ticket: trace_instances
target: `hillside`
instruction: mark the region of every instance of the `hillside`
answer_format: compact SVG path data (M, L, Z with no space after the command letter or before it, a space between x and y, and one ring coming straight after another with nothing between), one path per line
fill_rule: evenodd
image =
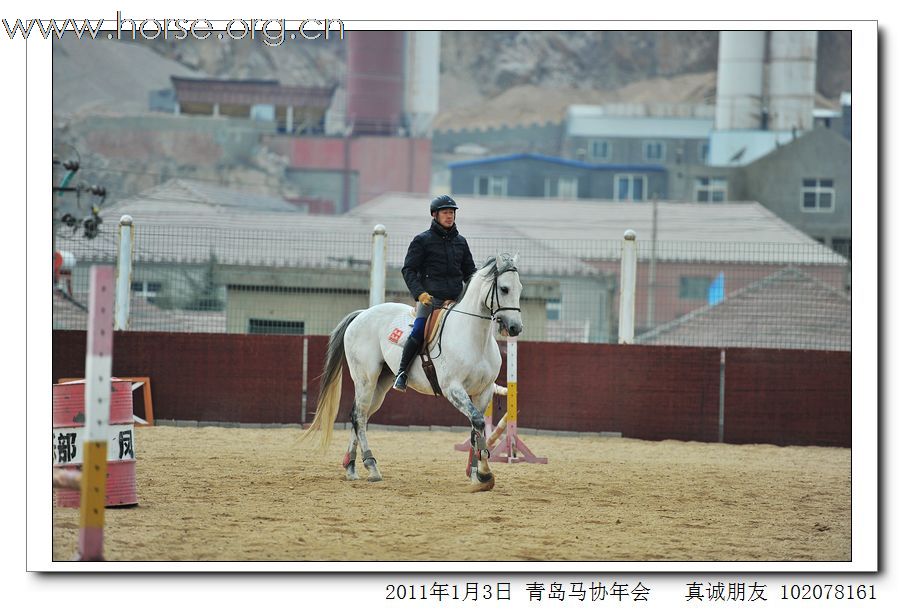
M443 32L441 46L440 107L435 126L442 129L508 122L559 120L568 104L611 102L661 102L714 103L715 95L715 75L718 57L718 31L449 31ZM178 43L149 43L155 51L190 68L213 76L239 78L275 78L285 83L317 85L341 85L344 78L345 45L340 41L314 41L272 48L267 46L188 40ZM851 32L820 32L817 68L818 106L835 108L841 91L851 91Z
M440 110L435 125L443 129L514 120L557 120L569 103L622 102L666 102L713 103L718 51L718 31L595 31L573 32L515 31L443 31L441 46ZM342 40L315 41L271 47L263 44L188 39L184 41L153 41L137 44L117 43L121 51L110 53L108 48L116 43L85 45L83 59L72 58L70 42L54 50L55 103L59 89L59 113L68 101L75 101L75 106L122 111L139 109L149 90L167 87L167 73L203 75L225 78L273 78L285 83L319 86L341 85L344 81L346 46ZM836 108L840 92L851 90L851 32L820 32L819 37L817 76L818 105Z

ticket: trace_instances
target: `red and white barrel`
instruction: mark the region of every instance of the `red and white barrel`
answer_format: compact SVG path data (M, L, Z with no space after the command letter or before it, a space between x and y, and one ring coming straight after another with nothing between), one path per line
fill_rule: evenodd
M135 465L135 446L131 382L113 378L110 399L109 437L107 441L107 471L105 507L133 506L138 504ZM53 466L69 470L80 470L83 462L82 454L85 432L85 380L53 385ZM76 490L54 489L55 502L58 507L80 507L80 492Z

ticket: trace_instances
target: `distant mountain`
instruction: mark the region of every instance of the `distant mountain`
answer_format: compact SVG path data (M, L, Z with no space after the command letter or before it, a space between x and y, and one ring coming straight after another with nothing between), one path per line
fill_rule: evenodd
M478 32L444 32L442 39L440 113L435 122L437 128L452 128L486 124L559 120L570 103L661 102L714 104L715 100L719 33L715 31L674 31ZM819 32L818 41L817 76L817 106L837 108L840 93L851 89L851 32Z
M92 41L67 37L53 41L52 55L53 95L53 116L62 119L93 113L140 114L148 111L149 91L171 87L170 76L196 77L203 74L179 62L160 55L145 45L100 39Z
M526 114L530 120L559 119L562 105L600 101L713 103L715 98L715 74L718 58L718 31L447 31L441 36L441 90L438 128L493 121L481 114L482 107L493 117L506 100L525 105L524 97L529 94L538 107ZM284 43L274 48L258 42L210 40L150 41L137 44L98 42L84 44L82 63L70 61L69 49L78 44L71 39L54 51L54 96L60 91L60 106L90 107L92 95L100 107L109 102L121 111L140 107L149 90L168 86L168 73L229 78L279 79L282 83L327 86L344 84L346 43L336 39ZM818 34L817 90L820 104L836 107L840 92L851 90L851 36L849 31L828 31ZM146 51L153 50L159 61Z
M718 31L446 31L441 38L441 95L436 127L449 128L498 122L501 115L509 121L540 121L561 119L562 109L571 103L660 101L664 102L713 103L715 98L715 74L718 58ZM309 41L272 47L267 45L188 40L176 43L148 43L155 51L188 67L218 77L249 78L275 78L285 83L317 85L341 85L344 80L345 44L341 41ZM840 93L851 89L851 32L820 32L818 45L817 87L820 105L836 106ZM514 115L503 110L507 103L522 109Z

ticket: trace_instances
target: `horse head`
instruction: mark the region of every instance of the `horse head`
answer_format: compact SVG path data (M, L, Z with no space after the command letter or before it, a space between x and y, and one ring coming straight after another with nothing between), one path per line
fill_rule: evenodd
M517 336L523 331L520 303L520 299L523 287L516 266L518 258L517 254L513 256L507 253L500 253L496 258L488 276L493 281L484 304L490 309L491 316L495 316L499 327L499 332L503 335Z

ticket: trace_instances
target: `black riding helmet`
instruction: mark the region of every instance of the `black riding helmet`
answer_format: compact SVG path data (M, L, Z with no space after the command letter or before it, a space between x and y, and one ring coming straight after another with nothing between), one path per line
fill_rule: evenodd
M435 198L431 201L430 208L430 214L434 213L442 209L453 209L457 211L458 207L453 198L448 195L443 195Z

